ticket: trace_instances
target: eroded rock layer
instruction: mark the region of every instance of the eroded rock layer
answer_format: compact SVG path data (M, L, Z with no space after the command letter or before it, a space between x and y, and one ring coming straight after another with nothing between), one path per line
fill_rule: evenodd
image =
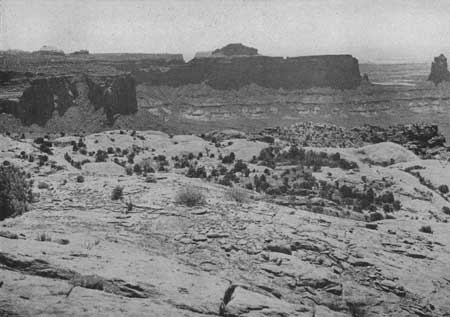
M109 122L112 123L116 114L131 114L137 111L136 90L134 79L128 75L106 76L82 76L65 76L43 77L34 79L29 82L24 80L19 86L14 86L15 90L7 94L3 95L0 101L0 112L12 114L18 118L26 125L34 124L43 125L53 117L56 112L59 116L63 116L70 107L84 106L93 107L95 109L103 108Z
M215 89L238 89L253 83L262 87L294 89L317 87L328 87L342 89L356 88L360 83L361 79L359 69L358 60L350 55L325 55L323 56L312 56L288 58L261 56L240 56L236 57L196 58L186 64L173 67L168 70L152 70L138 71L133 73L138 83L148 82L153 85L180 86L190 84L196 84L204 82Z

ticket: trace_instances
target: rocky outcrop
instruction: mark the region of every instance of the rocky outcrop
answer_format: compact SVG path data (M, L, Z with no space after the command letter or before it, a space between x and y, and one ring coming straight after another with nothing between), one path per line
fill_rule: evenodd
M328 87L340 89L350 89L355 88L360 84L361 78L359 70L358 60L350 55L325 55L323 56L313 56L289 58L261 56L246 56L207 58L196 58L184 65L179 65L163 71L159 70L139 71L133 73L138 83L147 82L153 85L180 86L188 84L196 84L204 82L215 89L238 89L253 83L263 87L273 88L298 89L317 87Z
M57 111L59 115L63 115L68 108L74 105L74 100L77 96L77 92L73 80L67 77L54 77L52 78L45 78L37 79L31 82L31 86L24 90L23 94L20 99L14 114L22 120L27 125L34 123L42 125L53 116L54 111Z
M134 79L128 75L109 78L111 77L94 78L96 77L88 78L87 82L89 87L89 92L88 96L90 101L98 108L102 106L105 110L108 119L111 123L115 114L130 114L137 111L136 88Z
M431 81L437 85L441 82L446 81L450 81L450 73L448 69L447 58L442 54L438 55L440 56L434 58L434 62L432 62L431 68L431 72L428 78L429 81Z
M107 117L109 123L113 123L115 114L131 114L137 111L137 107L135 83L134 79L128 75L124 75L104 77L83 76L60 76L40 78L35 79L28 83L23 88L21 95L19 90L17 93L19 98L12 98L8 95L0 100L0 111L6 113L12 114L20 119L25 125L36 124L43 126L49 120L54 116L55 112L62 117L70 107L87 106L92 106L96 109L103 108ZM88 90L79 88L83 86L87 86Z

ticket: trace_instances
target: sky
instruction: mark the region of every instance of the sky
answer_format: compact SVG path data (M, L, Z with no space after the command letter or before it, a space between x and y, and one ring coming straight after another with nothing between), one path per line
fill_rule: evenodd
M292 56L326 54L352 54L363 62L428 62L442 52L450 56L450 0L250 0L40 0L1 0L0 49L21 49L31 51L39 49L43 45L52 45L69 52L85 48L94 53L116 52L145 53L182 53L187 61L198 51L210 51L230 43L240 43L257 48L260 54L274 56Z

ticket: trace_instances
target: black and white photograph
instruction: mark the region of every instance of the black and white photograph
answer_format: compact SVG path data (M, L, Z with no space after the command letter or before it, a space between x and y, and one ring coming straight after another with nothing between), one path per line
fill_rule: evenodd
M411 317L450 317L450 141L450 73L447 59L450 55L450 0L0 0L0 316L187 317Z

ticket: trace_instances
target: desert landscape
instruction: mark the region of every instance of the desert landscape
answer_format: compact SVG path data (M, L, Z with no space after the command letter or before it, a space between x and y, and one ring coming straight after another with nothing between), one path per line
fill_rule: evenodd
M0 316L284 316L450 316L450 146L450 74L445 55L437 51L435 59L424 63L361 63L357 57L347 54L268 56L246 43L232 43L199 52L189 61L180 53L93 53L81 48L69 53L48 45L34 51L0 50Z

